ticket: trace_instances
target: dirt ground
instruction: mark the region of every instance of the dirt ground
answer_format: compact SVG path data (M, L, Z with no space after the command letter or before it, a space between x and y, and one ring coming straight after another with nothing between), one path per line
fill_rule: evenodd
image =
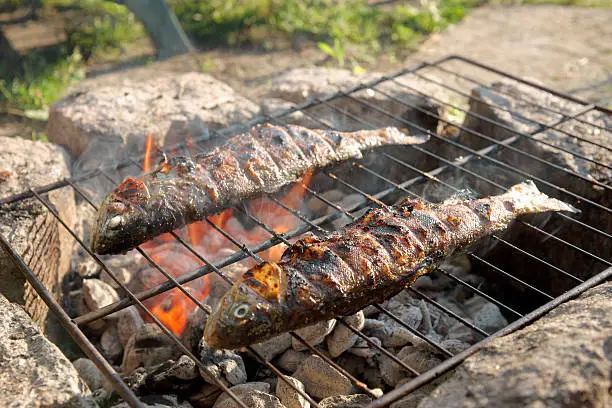
M485 6L472 11L465 20L442 33L433 36L421 46L420 50L403 61L392 61L387 57L381 57L366 68L370 71L391 72L452 54L467 56L515 75L530 78L556 89L604 106L612 105L612 9L544 5L540 6ZM153 50L145 44L137 53L119 64L94 64L89 71L89 77L83 85L90 86L116 82L117 77L149 78L163 71L183 72L188 71L207 72L230 85L244 95L258 102L272 77L290 68L323 65L329 62L312 44L306 44L299 52L291 48L277 51L231 50L218 49L198 52L164 61L144 64L147 57ZM0 117L0 135L21 133L27 138L32 125L24 121ZM483 74L479 69L461 73L477 77ZM25 33L20 31L20 38L26 38Z

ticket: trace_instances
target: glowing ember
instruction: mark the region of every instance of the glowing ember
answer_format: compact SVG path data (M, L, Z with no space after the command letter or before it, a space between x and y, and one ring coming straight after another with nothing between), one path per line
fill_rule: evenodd
M181 244L170 234L164 234L140 246L162 268L175 277L202 266L202 262ZM147 303L152 313L167 327L179 336L186 326L188 315L197 305L177 288L150 299ZM221 253L223 249L240 250L205 220L188 225L183 233L176 231L178 235L191 245L200 255L210 261L214 261L226 255ZM289 231L299 224L299 219L277 204L266 198L262 198L250 201L248 212L279 234ZM259 226L249 229L245 228L234 215L233 208L207 218L210 222L244 244L251 245L270 238L271 234ZM302 182L294 185L280 201L289 208L300 209L306 192L302 185L308 185L312 176L312 171L303 176ZM209 275L190 283L187 287L191 294L200 302L204 302L210 292ZM279 260L287 246L283 244L279 244L258 255L264 259L272 261ZM145 171L151 170L154 145L152 136L148 136L145 145L145 159L143 165ZM147 282L148 287L156 286L167 279L160 273L155 273L153 278ZM191 140L187 140L187 145L192 152ZM250 266L254 262L246 261Z

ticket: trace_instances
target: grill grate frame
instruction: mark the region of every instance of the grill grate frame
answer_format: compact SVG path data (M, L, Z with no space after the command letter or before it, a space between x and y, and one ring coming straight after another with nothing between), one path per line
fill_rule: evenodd
M236 210L271 234L269 238L249 247L209 220L208 224L239 248L234 254L212 263L173 231L172 236L204 265L199 268L174 278L140 248L136 249L151 265L167 279L164 283L139 293L133 293L118 279L113 272L68 226L43 196L47 192L67 186L96 209L95 203L79 184L99 176L116 185L120 180L115 180L110 173L113 169L129 167L142 168L137 160L132 159L113 168L104 168L1 199L0 206L31 198L40 201L83 248L122 289L127 296L115 303L72 319L63 310L26 264L12 248L5 237L0 236L0 243L20 266L26 278L81 348L111 382L121 397L133 407L142 406L138 399L80 329L84 325L134 304L153 320L183 353L195 361L199 368L205 369L203 363L142 304L147 299L177 288L200 308L207 310L183 285L214 272L228 283L233 283L220 269L246 258L262 261L258 253L310 231L326 232L322 225L343 215L356 220L354 213L366 207L384 205L382 200L395 193L425 199L409 188L423 181L435 182L451 193L459 192L460 188L439 178L449 170L458 171L502 191L509 187L464 166L475 160L485 160L501 170L529 178L559 194L565 199L578 200L590 210L612 214L612 210L581 195L491 156L498 151L510 151L608 191L612 191L611 186L583 176L515 146L520 139L532 139L536 143L548 144L534 136L543 131L554 130L612 152L611 147L589 141L558 127L569 121L576 121L612 134L612 129L588 122L580 117L595 110L611 116L611 111L514 76L471 59L459 56L449 56L431 63L425 63L329 96L298 105L289 110L216 132L221 136L246 129L259 122L289 123L286 118L297 111L327 129L332 127L326 120L311 112L312 108L323 107L366 128L380 127L334 105L334 99L345 98L378 113L383 118L405 124L430 135L432 139L462 151L467 155L452 160L423 146L406 146L437 161L442 165L430 171L418 168L386 152L375 153L416 175L400 182L393 181L362 162L353 162L354 167L379 179L389 186L373 194L368 193L328 169L320 169L319 173L361 196L360 201L344 208L328 200L310 187L300 183L308 195L317 198L336 211L312 220L297 210L286 206L273 195L266 195L270 200L290 213L301 222L297 227L280 235L240 205ZM441 100L436 102L504 129L513 135L502 141L457 124L378 88L381 83L392 83L398 87L411 88L397 79L407 75L413 75L469 99L474 97L443 82L438 82L423 73L426 69L435 69L482 87L489 86L471 77L444 67L449 62L475 67L497 78L508 79L582 106L580 110L571 114L543 106L538 107L561 117L549 124L528 118L537 128L529 133L524 133ZM482 340L463 352L454 355L432 339L411 327L381 305L375 305L379 310L446 356L446 360L429 371L421 373L406 364L341 318L337 322L343 325L405 369L415 378L371 402L369 408L386 406L450 370L494 338L517 330L563 302L612 277L612 263L595 253L572 243L527 221L519 220L520 225L587 257L602 267L601 271L585 280L497 235L491 237L509 253L527 257L571 281L574 286L556 297L475 253L469 255L472 261L483 265L504 279L511 280L544 299L541 306L527 313L522 313L504 302L441 268L436 271L476 294L495 304L517 319L496 333L489 333L464 319L415 288L408 288L411 292L481 336ZM354 97L355 93L366 89L380 94L386 99L469 133L489 144L479 150L440 136L434 132L371 103ZM375 398L379 396L358 379L293 332L294 338L345 375L363 392ZM612 240L610 233L565 214L555 214L565 223L572 224L604 240ZM251 346L247 351L284 381L281 371L270 362L265 361ZM560 148L574 157L611 170L612 165ZM296 389L314 408L319 405L304 392ZM437 99L413 88L408 90L432 100ZM230 390L229 395L242 407L247 407ZM219 381L218 386L228 393L227 387ZM186 144L178 144L177 149L187 149Z

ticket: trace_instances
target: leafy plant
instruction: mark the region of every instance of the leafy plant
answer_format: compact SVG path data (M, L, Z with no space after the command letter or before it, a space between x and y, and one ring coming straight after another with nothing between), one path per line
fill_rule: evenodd
M326 43L322 42L317 42L317 47L326 54L331 57L335 59L340 67L344 67L345 60L344 45L338 38L334 38L334 46L332 47Z

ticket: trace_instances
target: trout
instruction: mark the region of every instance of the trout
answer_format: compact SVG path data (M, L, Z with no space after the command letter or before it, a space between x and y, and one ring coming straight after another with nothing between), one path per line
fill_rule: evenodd
M527 181L511 187L505 194L477 199L453 197L441 203L428 203L418 200L406 200L396 205L372 209L357 220L336 232L320 237L310 236L298 241L287 249L278 263L265 262L245 272L220 301L206 323L204 336L207 343L215 348L237 348L266 340L279 334L340 316L351 315L371 304L382 302L413 284L418 277L435 269L446 257L488 235L506 229L514 219L522 215L552 211L579 212L574 207L541 193L532 181Z
M279 126L266 124L256 126L245 133L232 137L223 145L210 152L192 157L176 157L170 160L165 160L154 169L139 178L128 177L104 199L98 211L92 232L91 247L98 254L123 253L150 239L229 208L239 202L266 193L275 193L288 184L298 181L306 171L343 161L362 158L364 150L389 145L421 144L429 140L427 135L409 135L393 127L352 132L342 132L327 130L315 130L295 125Z

